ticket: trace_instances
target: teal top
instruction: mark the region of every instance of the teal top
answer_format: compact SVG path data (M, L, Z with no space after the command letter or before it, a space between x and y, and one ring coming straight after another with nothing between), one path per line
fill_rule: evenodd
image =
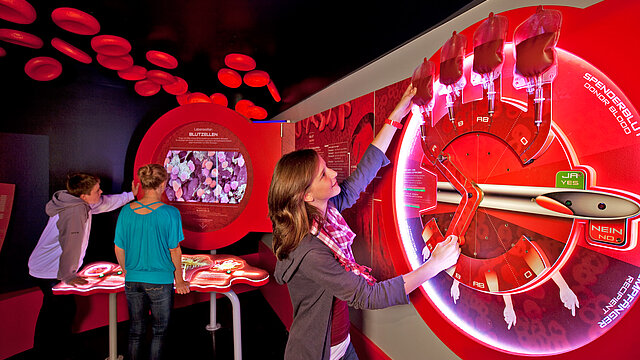
M128 205L123 207L119 215L115 232L114 244L125 251L125 257L126 281L133 282L140 282L156 284L172 284L174 280L174 274L175 268L171 259L170 250L176 248L184 238L180 213L178 209L172 206L164 204L154 210L148 206L156 203L146 205L136 202L152 212L145 214L138 214Z

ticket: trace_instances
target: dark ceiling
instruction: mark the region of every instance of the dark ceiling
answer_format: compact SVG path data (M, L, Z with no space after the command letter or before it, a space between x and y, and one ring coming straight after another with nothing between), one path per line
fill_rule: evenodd
M116 72L102 68L95 60L96 54L90 46L91 36L78 35L58 28L51 19L51 12L58 7L72 7L93 15L101 24L99 35L105 34L121 36L130 41L134 63L150 69L156 68L145 59L147 50L157 50L169 53L178 59L180 65L169 73L186 79L190 92L200 92L210 95L216 92L226 94L231 108L239 100L245 98L268 110L269 117L289 108L307 97L417 36L453 15L478 2L462 0L428 1L409 0L379 1L231 0L111 0L93 1L27 0L37 11L37 19L31 24L21 25L0 19L0 27L28 32L38 36L45 42L41 49L32 49L0 41L0 46L6 50L6 56L0 58L0 75L7 81L33 81L23 71L24 65L30 58L38 56L52 56L63 64L62 76L52 81L73 82L84 65L56 51L50 44L52 38L57 37L77 47L92 56L94 60L89 66L100 67L102 72L118 79ZM219 83L217 71L225 67L224 58L228 53L243 53L256 60L256 69L268 72L283 100L276 104L266 88L251 88L244 84L234 90ZM0 0L0 8L6 4L12 0ZM157 96L171 96L161 91Z

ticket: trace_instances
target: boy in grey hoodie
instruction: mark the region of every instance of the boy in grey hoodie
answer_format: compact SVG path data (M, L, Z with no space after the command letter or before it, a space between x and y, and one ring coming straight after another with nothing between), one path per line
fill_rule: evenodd
M137 193L138 187L132 187L133 191L115 195L102 195L99 178L90 174L78 173L67 176L66 190L57 191L46 205L46 212L50 219L28 261L29 272L36 280L44 295L35 331L34 344L35 351L45 351L48 358L52 355L56 358L63 348L69 348L69 339L76 307L74 297L67 295L53 295L51 288L61 281L74 286L88 282L77 274L82 264L86 251L90 234L92 215L116 209L133 200Z

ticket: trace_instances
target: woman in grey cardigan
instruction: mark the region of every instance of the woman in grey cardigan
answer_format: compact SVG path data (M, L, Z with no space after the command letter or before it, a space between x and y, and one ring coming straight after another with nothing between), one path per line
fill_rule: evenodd
M352 206L381 167L389 163L384 153L397 129L401 128L400 121L409 113L416 90L410 85L361 159L355 172L341 184L336 183L336 172L328 168L324 160L313 150L308 149L295 151L284 156L279 160L275 168L268 196L269 215L273 225L273 248L277 261L274 277L279 284L287 284L293 305L294 315L285 352L285 359L358 359L350 342L348 312L347 305L361 309L377 309L395 305L408 303L407 294L441 271L455 264L460 252L456 236L451 236L435 248L429 260L412 272L381 282L375 282L367 268L356 263L351 250L351 245L355 236L340 214L342 210Z

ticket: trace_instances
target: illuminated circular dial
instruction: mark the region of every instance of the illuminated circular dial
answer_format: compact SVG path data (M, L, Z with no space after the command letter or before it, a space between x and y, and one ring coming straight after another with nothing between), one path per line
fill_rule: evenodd
M513 86L513 45L506 44L502 76L495 80L495 101L491 105L482 86L468 83L448 108L443 96L435 99L432 120L415 113L404 128L395 165L393 206L400 243L410 268L415 269L428 258L436 244L450 234L460 236L462 252L457 265L425 284L423 293L448 321L480 342L509 353L540 355L562 353L582 346L604 333L620 319L618 293L631 294L628 290L637 279L640 262L637 246L637 226L640 209L640 188L635 180L640 171L612 159L640 157L635 130L628 119L639 116L624 95L603 73L573 54L557 49L559 75L532 94ZM469 77L473 55L464 60L464 75ZM581 109L589 109L590 123L598 123L597 127L585 126L585 112ZM441 85L436 81L434 93L443 93Z

